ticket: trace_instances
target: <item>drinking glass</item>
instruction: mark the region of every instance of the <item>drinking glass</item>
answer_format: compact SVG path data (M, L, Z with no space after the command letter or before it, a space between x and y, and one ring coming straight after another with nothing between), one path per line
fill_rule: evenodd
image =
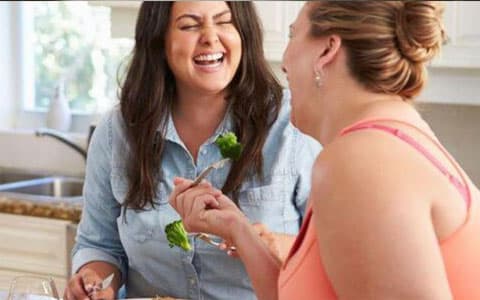
M16 277L12 280L7 298L7 300L59 300L58 293L54 282L51 277L29 275L27 276L20 276Z

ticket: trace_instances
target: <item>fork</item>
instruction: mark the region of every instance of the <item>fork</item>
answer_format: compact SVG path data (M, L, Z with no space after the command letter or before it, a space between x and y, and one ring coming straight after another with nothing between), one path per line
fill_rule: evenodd
M108 288L112 282L114 277L114 273L112 273L106 277L100 282L94 285L88 295L89 295L89 297L94 293L101 291L102 291ZM87 289L89 289L88 287Z
M214 163L213 163L206 168L197 176L193 182L190 187L193 187L199 184L212 170L222 168L229 160L230 162L230 158L225 158L221 160ZM217 247L221 244L211 239L210 236L204 233L195 233L194 236L195 237L199 238L207 243L216 247ZM233 246L232 245L229 249L229 250L234 251L237 249Z
M220 243L213 240L211 238L208 234L202 233L197 233L193 235L209 244L214 246L217 247L221 244ZM236 251L236 247L234 246L230 246L229 249L231 251Z
M230 162L230 158L225 158L221 160L214 163L213 163L203 170L195 179L191 185L191 187L193 187L199 184L212 170L222 168L229 160Z
M101 290L104 290L109 287L114 277L114 273L112 273L104 279L101 283Z

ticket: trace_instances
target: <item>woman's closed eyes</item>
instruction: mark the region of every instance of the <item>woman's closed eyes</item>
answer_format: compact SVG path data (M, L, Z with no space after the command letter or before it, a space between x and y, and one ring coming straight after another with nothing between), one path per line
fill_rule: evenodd
M191 14L181 15L178 19L177 17L178 27L180 30L189 31L200 29L208 23L204 19L197 15ZM213 22L215 25L222 26L233 24L230 11L225 11L220 13L213 16Z
M199 29L203 26L202 25L201 23L194 23L196 24L191 24L179 25L179 29L185 31L191 31ZM214 24L220 26L221 26L233 24L232 20L230 19L231 20L218 21Z

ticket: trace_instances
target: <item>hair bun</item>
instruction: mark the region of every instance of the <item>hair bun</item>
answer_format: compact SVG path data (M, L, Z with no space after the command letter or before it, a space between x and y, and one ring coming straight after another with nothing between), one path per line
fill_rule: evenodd
M430 1L408 1L398 8L397 17L396 32L399 50L405 58L415 63L428 61L439 52L441 46L445 39L445 35L441 19L444 7L437 3Z

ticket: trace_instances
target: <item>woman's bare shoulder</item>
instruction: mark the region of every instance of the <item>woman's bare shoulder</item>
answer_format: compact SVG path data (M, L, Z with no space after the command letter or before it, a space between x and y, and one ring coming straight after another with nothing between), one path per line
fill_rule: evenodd
M407 158L403 163L401 158L406 150L397 148L394 140L378 138L378 133L363 132L340 138L324 148L316 160L312 172L312 200L324 209L338 209L348 201L348 206L353 207L357 205L367 209L371 206L382 205L382 202L391 201L393 197L397 198L402 197L411 192L398 182L403 180L401 174L413 167Z
M393 139L380 137L378 132L361 132L341 138L324 148L315 163L312 180L311 200L313 205L315 227L325 269L338 293L367 299L374 292L380 299L386 296L399 295L412 299L429 293L433 286L449 287L443 281L444 276L435 233L432 229L429 202L425 201L423 191L412 172L418 171L415 152ZM418 265L428 265L428 277L416 272ZM405 285L413 279L420 284L412 286ZM359 283L351 286L351 282Z

